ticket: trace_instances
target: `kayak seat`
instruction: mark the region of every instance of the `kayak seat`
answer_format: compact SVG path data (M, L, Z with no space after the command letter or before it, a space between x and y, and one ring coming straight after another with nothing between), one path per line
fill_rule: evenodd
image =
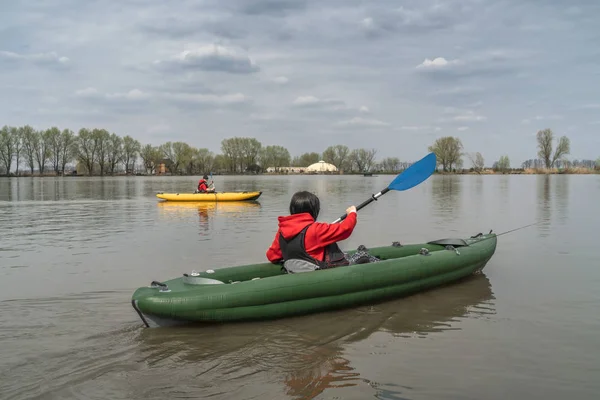
M455 247L468 246L468 242L467 244L463 239L456 239L449 238L445 239L442 239L428 242L427 244L439 245L444 246L444 247L449 245Z
M317 265L308 261L304 260L296 259L292 259L284 262L283 266L284 272L289 273L299 273L310 272L323 269ZM365 264L382 261L379 258L374 256L363 250L359 250L351 256L346 255L346 259L349 261L349 265L361 264Z
M355 253L351 255L347 253L344 253L344 258L348 261L349 265L374 263L381 261L381 258L371 255L368 248L363 245L359 245ZM284 261L282 269L284 273L298 273L309 272L324 269L315 264L305 260L295 259Z
M309 262L305 260L297 259L291 259L283 262L283 267L287 273L296 273L311 272L319 269L319 266L313 263Z

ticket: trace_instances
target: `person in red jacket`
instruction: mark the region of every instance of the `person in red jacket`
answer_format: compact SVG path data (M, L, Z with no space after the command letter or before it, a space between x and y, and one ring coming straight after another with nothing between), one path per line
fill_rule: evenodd
M202 179L199 180L197 190L198 193L215 192L214 188L209 188L208 177L207 175L204 175Z
M266 254L269 261L273 263L284 263L284 268L289 272L305 272L351 264L345 253L341 251L337 243L348 238L352 234L357 222L357 214L355 205L346 209L347 217L339 223L333 224L316 222L320 209L320 203L317 196L307 191L301 191L294 194L290 203L290 215L278 217L279 227L274 239Z

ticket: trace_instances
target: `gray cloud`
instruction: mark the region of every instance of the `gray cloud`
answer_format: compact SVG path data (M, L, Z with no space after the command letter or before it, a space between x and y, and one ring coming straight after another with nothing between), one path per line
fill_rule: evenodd
M291 12L296 12L305 9L310 1L304 0L234 0L227 3L231 9L241 13L249 15L265 15L284 16Z
M203 46L183 51L165 60L156 60L153 65L159 69L176 73L179 70L196 70L226 72L230 73L243 74L253 73L261 70L256 63L247 56L238 50L214 44L214 45Z
M470 10L469 1L453 1L449 0L442 2L420 1L411 1L400 4L393 2L385 2L383 7L372 6L368 8L360 22L360 27L368 37L375 38L396 32L425 33L451 29L463 22Z
M438 56L434 58L425 58L422 62L415 66L415 70L422 75L434 79L444 79L456 81L459 79L470 79L477 76L484 76L497 77L502 74L508 75L520 73L528 64L535 55L535 51L520 52L500 50L490 50L483 52L474 54L461 58L447 58L443 56Z
M293 100L292 105L292 110L300 111L305 115L322 115L326 114L335 115L341 117L348 117L348 119L337 122L333 125L337 127L344 126L362 127L371 126L369 127L388 125L388 124L373 118L366 118L371 112L369 108L365 105L355 106L347 104L344 100L333 98L321 98L311 95L302 95Z
M74 129L83 126L104 127L119 134L132 134L143 142L182 140L218 151L223 138L235 135L255 136L264 143L285 145L295 154L307 151L322 151L327 145L344 143L352 148L365 147L365 131L369 133L369 147L377 147L379 157L394 156L409 160L421 157L434 138L446 134L460 137L468 151L480 151L491 161L507 153L513 161L535 157L535 142L514 143L547 126L570 135L573 157L597 159L587 133L597 124L598 84L600 3L590 0L569 4L557 0L484 2L479 0L420 0L364 2L360 0L284 0L179 1L139 0L84 2L73 0L49 0L42 2L8 2L0 15L0 124L30 124L41 127L57 124Z
M75 91L74 96L81 100L111 108L130 111L133 108L147 107L152 103L166 107L173 105L186 109L236 107L251 104L253 99L241 93L228 93L224 94L204 93L174 92L145 92L138 89L132 89L125 92L103 93L92 87L89 87Z
M24 64L29 65L35 65L43 67L53 67L68 68L71 62L69 58L65 56L59 56L56 52L38 53L25 53L21 54L8 51L0 51L0 63L11 65L17 67Z
M154 38L166 38L172 40L184 40L189 38L202 36L203 33L210 33L219 38L234 39L239 39L247 36L249 32L239 24L232 24L232 17L206 18L196 15L177 14L179 15L158 15L139 23L137 27L142 33Z
M78 103L77 112L84 115L87 111L91 114L98 114L102 115L140 113L152 106L156 99L150 93L137 89L133 89L121 92L104 93L93 87L84 88L76 90L72 95Z
M297 97L293 102L293 106L299 108L308 108L313 109L315 108L331 110L339 110L347 108L346 104L343 100L329 98L323 99L310 95L306 95Z
M211 106L223 107L232 106L243 105L251 103L251 99L247 96L241 93L234 93L221 95L207 94L172 93L167 93L162 96L166 100L186 105L196 106L194 105Z
M379 120L370 118L354 117L354 118L347 120L340 121L334 124L335 126L340 127L362 128L367 127L387 127L391 125L386 122Z

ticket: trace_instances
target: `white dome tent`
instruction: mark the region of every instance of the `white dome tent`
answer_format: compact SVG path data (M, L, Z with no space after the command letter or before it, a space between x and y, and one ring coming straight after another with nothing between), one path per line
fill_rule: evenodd
M338 171L337 167L322 160L318 162L313 164L312 164L305 169L305 172L310 173L327 173L338 172Z

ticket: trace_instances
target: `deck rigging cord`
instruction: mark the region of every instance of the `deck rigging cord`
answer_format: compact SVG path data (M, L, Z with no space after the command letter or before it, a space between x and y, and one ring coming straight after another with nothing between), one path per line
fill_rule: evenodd
M539 223L543 221L540 221L533 223L513 229L497 234L495 235L498 236L499 236L516 231L523 229L527 227L539 224Z
M500 236L513 232L541 223L543 221L539 221L534 223L533 223L516 228L497 234L494 234L494 236L490 236L483 239L481 241L486 240L491 238ZM484 236L482 235L484 234L480 233L471 237L472 238L477 238L480 236ZM490 230L488 234L489 235L493 234L493 230Z

